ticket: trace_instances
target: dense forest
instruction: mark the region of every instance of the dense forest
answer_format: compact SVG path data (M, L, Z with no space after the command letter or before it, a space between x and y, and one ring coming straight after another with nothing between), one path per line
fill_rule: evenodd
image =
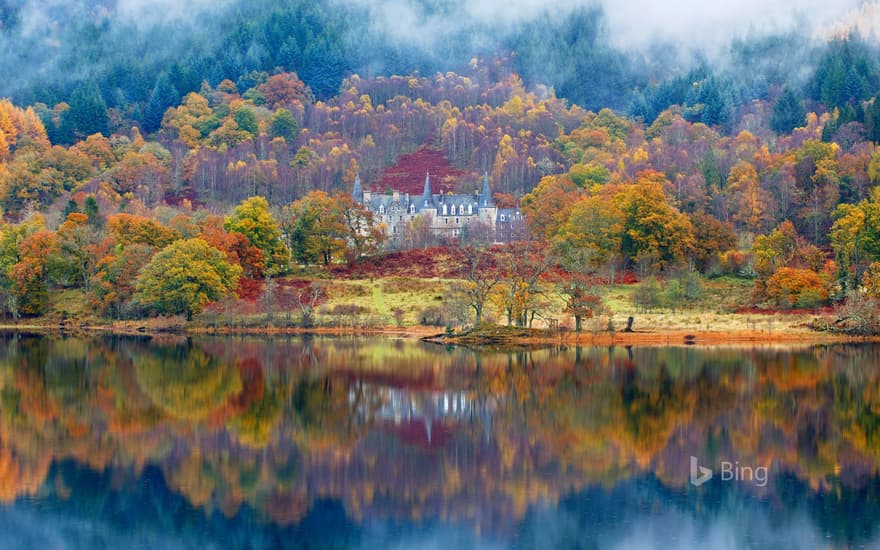
M75 289L100 313L118 319L152 313L197 314L207 304L242 291L245 282L283 278L305 265L352 264L393 247L420 248L439 244L469 246L453 276L468 280L467 302L479 320L484 303L497 303L509 321L524 325L548 282L562 287L567 312L578 318L596 313L595 283L616 281L626 272L646 281L675 275L685 297L702 277L731 276L755 281L749 306L808 308L845 303L861 326L877 322L870 304L880 293L880 194L872 190L880 177L880 48L856 32L821 40L792 32L736 38L716 59L627 51L613 45L601 8L571 8L563 17L539 13L490 31L479 19L460 25L451 39L407 46L406 37L374 27L369 5L258 1L206 7L197 2L186 16L146 17L131 4L59 2L36 15L30 3L0 4L6 71L21 76L1 84L9 99L0 102L0 203L6 223L0 232L0 282L7 316L40 315L50 310L52 292ZM487 172L498 204L523 209L531 243L527 251L498 249L484 258L478 234L440 243L415 225L401 242L387 243L369 213L348 197L356 175L379 192L388 190L382 175L402 157L421 150L441 154L453 168L439 188L472 193ZM423 6L425 21L461 7L455 3ZM297 303L318 301L319 291L297 288Z

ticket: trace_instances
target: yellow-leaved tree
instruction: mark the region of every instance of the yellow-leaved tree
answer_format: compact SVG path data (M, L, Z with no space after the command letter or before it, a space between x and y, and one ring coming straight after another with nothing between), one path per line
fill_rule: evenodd
M184 313L188 321L208 304L231 294L237 286L242 270L240 266L228 263L224 254L199 237L175 242L158 252L142 270L136 282L136 299L139 303L163 313L179 314Z
M269 206L267 200L259 195L245 200L236 207L232 214L225 219L224 228L229 232L237 232L242 234L256 247L262 251L267 275L276 275L286 272L289 266L290 258L290 251L281 238L281 231L279 225L269 210Z

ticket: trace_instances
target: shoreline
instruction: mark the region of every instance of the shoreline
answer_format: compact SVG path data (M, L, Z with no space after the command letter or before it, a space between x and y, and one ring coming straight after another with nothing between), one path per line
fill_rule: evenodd
M880 336L858 336L817 332L784 334L755 331L720 332L716 331L689 331L672 330L651 332L583 333L579 334L567 333L555 336L541 336L506 339L500 343L518 345L548 345L611 346L717 346L750 344L771 345L812 345L880 342ZM471 340L455 336L439 335L422 340L439 344L478 346L493 346L499 343L490 341L480 342L478 337Z
M0 332L59 333L66 335L103 334L122 336L267 336L372 336L417 339L427 343L481 348L500 347L537 347L565 345L595 346L714 346L755 344L810 345L880 342L880 336L859 336L800 329L788 332L760 330L720 331L704 330L661 329L627 332L563 332L552 334L537 330L531 335L488 337L460 334L449 335L438 331L438 327L413 326L349 327L207 327L201 326L151 327L135 323L62 326L57 324L0 324Z

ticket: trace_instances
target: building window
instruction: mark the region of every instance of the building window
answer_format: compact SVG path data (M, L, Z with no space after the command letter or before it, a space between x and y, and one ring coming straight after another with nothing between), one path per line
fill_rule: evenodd
M460 219L458 218L456 218L455 221L456 224L459 224L460 223Z
M444 218L444 224L448 224L448 218Z
M410 206L410 214L415 213L415 206L416 205L412 204Z
M385 210L385 209L384 205L380 205L379 210L380 214L384 214Z
M473 206L474 205L470 204L468 206L468 215L472 215L473 213Z
M454 204L451 208L451 214L454 215L456 214L456 207Z
M447 215L447 206L445 203L443 206L443 214L444 216Z

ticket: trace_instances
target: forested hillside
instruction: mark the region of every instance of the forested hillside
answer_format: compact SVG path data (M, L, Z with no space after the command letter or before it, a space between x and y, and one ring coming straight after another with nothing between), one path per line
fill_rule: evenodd
M550 283L560 286L567 312L579 318L600 311L592 286L630 272L639 278L676 274L681 296L692 296L694 277L731 276L754 281L754 292L742 307L808 308L841 303L855 291L880 295L880 195L872 190L880 178L880 51L875 43L856 34L817 39L790 32L736 38L716 59L622 50L610 40L601 8L570 8L563 17L539 12L489 30L479 18L445 34L450 40L405 44L405 37L368 23L376 18L368 4L229 2L210 7L196 2L187 13L146 14L142 4L57 2L36 16L31 3L0 5L6 69L23 68L1 85L11 99L0 101L0 203L5 221L0 242L0 274L6 315L39 315L51 310L54 294L75 291L104 315L122 318L150 313L195 313L233 293L254 297L254 288L311 264L354 263L390 248L368 213L348 197L356 175L376 190L419 189L421 182L399 183L416 166L442 173L437 190L473 193L487 172L498 204L522 208L534 247L518 257L526 267L505 264L503 249L488 265L508 295L471 297L471 308L490 300L519 324L548 303L539 299ZM172 267L198 263L206 269L196 291L173 297ZM415 226L397 247L419 248L435 244L481 246L476 235L439 243ZM423 5L425 22L461 7L454 2L442 8ZM295 303L322 301L294 284ZM464 255L455 274L464 278L475 270Z

